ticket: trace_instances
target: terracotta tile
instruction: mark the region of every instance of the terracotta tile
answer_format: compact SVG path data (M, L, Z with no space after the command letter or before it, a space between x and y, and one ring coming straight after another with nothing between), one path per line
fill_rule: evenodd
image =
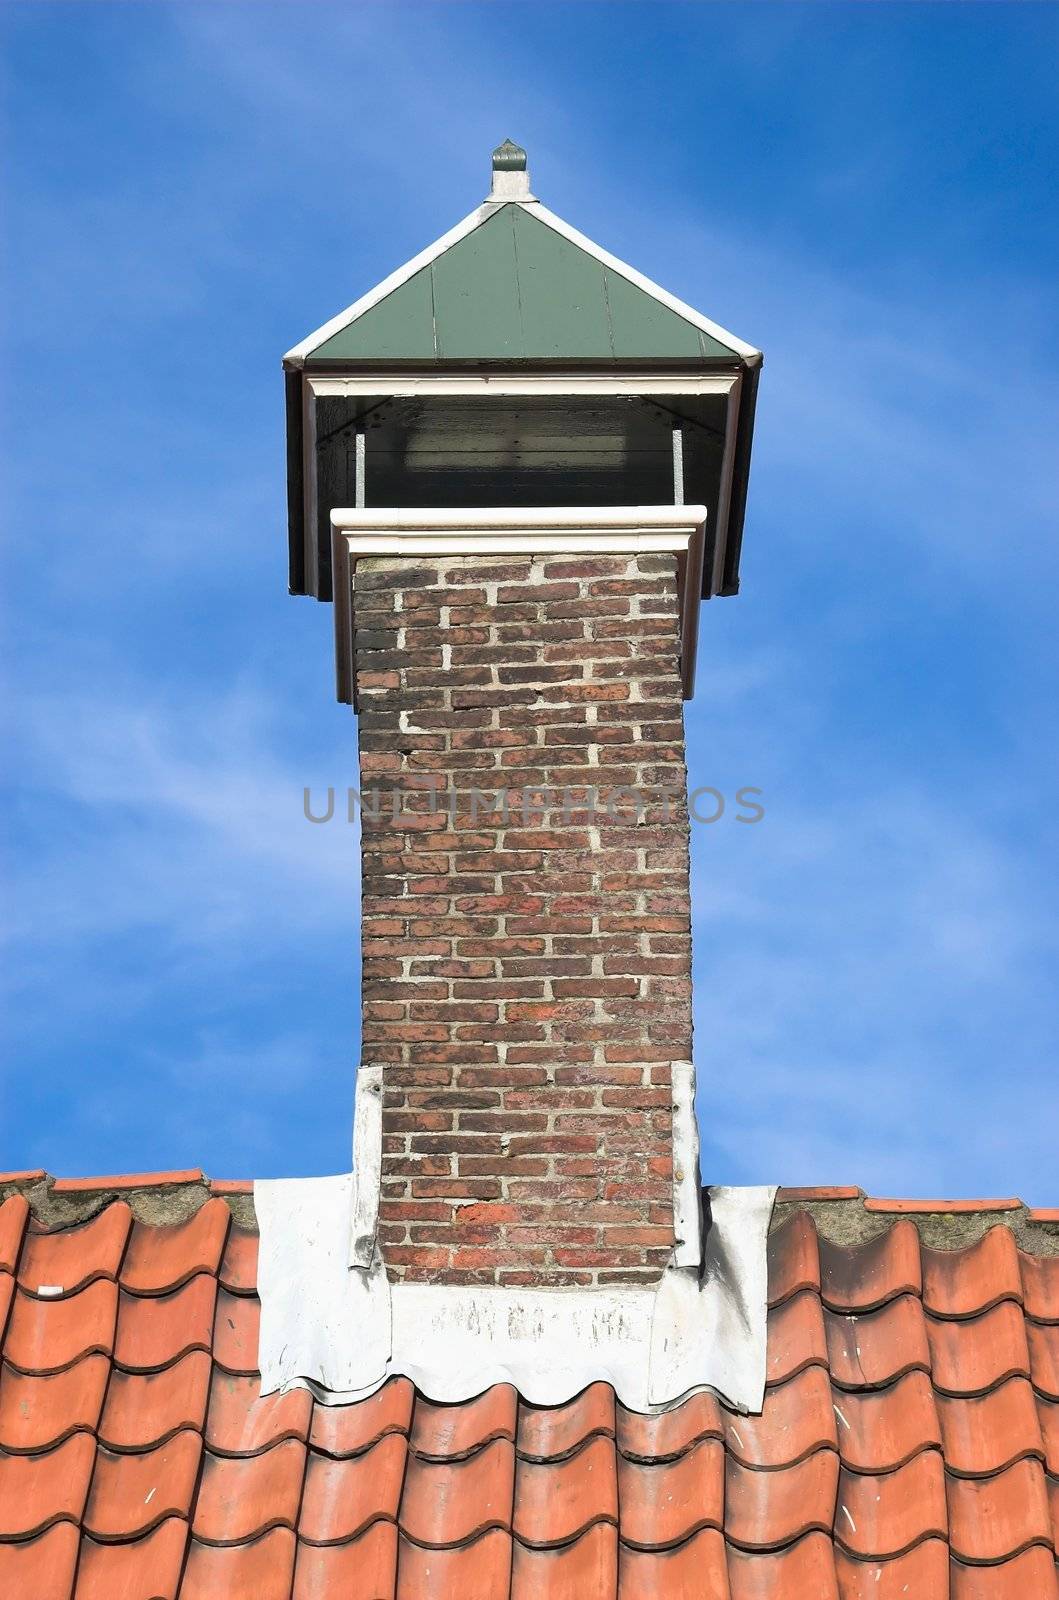
M948 1547L944 1541L932 1538L889 1560L857 1560L836 1547L835 1561L841 1600L948 1600L949 1568Z
M768 1237L768 1300L770 1306L779 1305L803 1288L820 1291L820 1263L817 1233L814 1222L807 1212L797 1212Z
M308 1390L298 1389L261 1396L259 1377L231 1375L218 1367L213 1374L207 1418L206 1444L214 1453L226 1455L247 1455L257 1453L287 1437L307 1441L313 1408L312 1396Z
M152 1173L117 1174L70 1178L56 1178L53 1184L53 1192L59 1194L71 1194L165 1188L188 1183L203 1183L204 1175L200 1169L179 1169Z
M218 1457L206 1453L193 1517L193 1533L197 1539L221 1543L252 1539L273 1526L296 1528L305 1466L305 1446L290 1439L255 1457Z
M337 1457L357 1454L387 1434L398 1432L407 1435L410 1430L415 1391L409 1380L403 1376L389 1379L372 1397L353 1405L327 1406L318 1403L314 1406L310 1432L310 1443L312 1448Z
M520 1460L516 1468L513 1529L517 1538L526 1544L549 1545L566 1542L596 1521L618 1522L616 1452L612 1440L596 1437L575 1455L559 1461L540 1463ZM658 1468L642 1468L634 1470L652 1471Z
M211 1369L210 1357L204 1351L191 1351L168 1367L143 1373L129 1373L116 1368L112 1374L99 1427L99 1441L116 1450L141 1450L157 1445L182 1429L191 1428L201 1432L205 1416Z
M199 1272L217 1274L232 1214L222 1200L210 1199L187 1221L169 1225L153 1225L139 1222L134 1226L121 1272L121 1284L124 1289L141 1294L159 1294L174 1289Z
M95 1455L95 1442L87 1433L75 1434L49 1453L34 1455L10 1455L0 1452L0 1539L26 1537L61 1519L79 1522L84 1508Z
M113 1281L99 1279L70 1298L51 1300L32 1297L19 1290L15 1292L4 1344L4 1358L24 1371L40 1372L55 1371L94 1351L110 1354L114 1344L118 1291Z
M830 1537L818 1532L811 1532L798 1541L773 1553L747 1553L730 1546L727 1553L732 1600L840 1600L835 1571L834 1553ZM916 1596L913 1600L928 1600L928 1596Z
M976 1317L961 1322L926 1319L927 1337L931 1352L933 1382L936 1389L953 1394L981 1393L1014 1375L1028 1376L1030 1358L1023 1315L1020 1307L1006 1300Z
M0 1205L0 1271L14 1274L17 1270L24 1231L29 1217L29 1206L24 1196L14 1194Z
M111 1363L103 1355L90 1355L57 1373L42 1375L25 1375L6 1365L0 1371L0 1447L13 1451L39 1451L54 1445L76 1430L94 1431L98 1424Z
M0 1183L6 1184L15 1183L29 1185L48 1178L48 1173L43 1169L23 1169L21 1170L0 1172Z
M91 1536L103 1540L133 1539L172 1516L189 1519L202 1451L201 1435L192 1430L184 1430L154 1449L140 1453L115 1453L100 1446L84 1518L84 1527Z
M950 1200L942 1199L909 1199L869 1198L865 1199L865 1210L874 1213L897 1214L927 1214L963 1215L996 1212L1007 1212L1022 1209L1022 1202L1016 1197L997 1198L974 1198Z
M295 1567L293 1600L368 1600L392 1600L395 1592L397 1560L397 1529L392 1523L377 1522L356 1540L343 1545L322 1547L299 1544Z
M1031 1374L1034 1387L1043 1395L1054 1400L1059 1400L1059 1325L1036 1324L1027 1320L1025 1327L1029 1350Z
M132 1220L132 1213L125 1202L114 1202L87 1222L52 1232L39 1232L31 1228L25 1235L20 1263L19 1282L28 1292L37 1293L45 1286L69 1294L98 1277L117 1279Z
M86 1536L82 1542L77 1578L75 1600L176 1600L188 1531L186 1522L171 1517L136 1542L98 1543Z
M1059 1479L1059 1402L1049 1401L1037 1395L1036 1406L1045 1454L1046 1471ZM1057 1544L1059 1544L1059 1524L1057 1524Z
M703 1438L723 1438L722 1414L717 1399L712 1394L703 1393L693 1396L670 1411L652 1416L629 1411L619 1405L617 1409L617 1439L619 1450L629 1459L658 1460L679 1456Z
M542 1459L553 1459L571 1453L593 1435L615 1436L616 1410L613 1388L608 1384L600 1382L591 1385L564 1405L547 1408L519 1405L516 1446L521 1455Z
M440 1458L454 1458L470 1454L493 1438L506 1438L513 1443L515 1437L517 1397L514 1388L507 1384L497 1384L476 1398L456 1405L435 1404L421 1397L416 1397L411 1426L410 1445L418 1455Z
M122 1292L120 1296L114 1354L118 1364L133 1370L156 1369L172 1362L192 1349L210 1350L212 1340L216 1279L201 1273L172 1294L153 1297L139 1297Z
M953 1556L972 1563L1001 1561L1035 1542L1051 1544L1053 1535L1043 1469L1039 1461L1026 1459L993 1476L980 1479L959 1478L948 1474L946 1481L949 1508L950 1544Z
M784 1382L796 1372L811 1364L827 1365L828 1356L824 1328L824 1316L818 1294L803 1291L770 1312L768 1317L766 1371L768 1385Z
M1019 1256L1026 1315L1040 1322L1059 1323L1059 1256L1039 1256L1020 1251Z
M618 1586L618 1543L616 1529L610 1524L597 1524L571 1543L552 1549L533 1549L515 1541L512 1555L511 1600L615 1600Z
M449 1545L468 1540L488 1527L511 1527L515 1462L513 1446L507 1440L496 1440L475 1455L461 1460L436 1463L409 1457L400 1511L401 1530L420 1544Z
M384 1437L366 1452L355 1457L334 1458L310 1452L298 1526L300 1539L319 1544L347 1541L359 1535L371 1524L381 1519L397 1522L409 1446L403 1435L391 1434Z
M833 1405L837 1428L837 1441L842 1464L855 1471L878 1473L896 1468L924 1449L941 1447L942 1436L932 1387L928 1375L914 1369L888 1387L876 1390L834 1392Z
M790 1542L813 1528L830 1531L834 1515L839 1463L836 1452L824 1449L793 1466L772 1471L745 1468L729 1455L726 1465L725 1533L729 1540L745 1548L768 1549Z
M619 1600L731 1600L725 1544L722 1536L716 1529L704 1528L685 1543L668 1551L641 1551L619 1546Z
M967 1317L988 1308L1003 1299L1022 1300L1022 1285L1016 1244L1010 1228L999 1225L990 1229L977 1243L951 1251L922 1248L923 1284L923 1304L932 1315L943 1317Z
M1025 1378L1015 1377L980 1396L957 1398L937 1395L937 1410L940 1421L947 1469L959 1475L981 1475L997 1472L1023 1455L1043 1456L1044 1447L1032 1388Z
M509 1600L512 1557L512 1541L509 1533L495 1528L468 1545L447 1549L422 1548L402 1537L399 1542L396 1600L463 1600Z
M14 1296L15 1288L15 1280L10 1273L0 1272L0 1348L5 1335L9 1313Z
M929 1371L931 1358L925 1318L920 1301L906 1294L873 1312L862 1315L844 1315L828 1312L824 1314L824 1327L831 1375L834 1383L843 1388L856 1389L887 1385L904 1372L917 1369Z
M219 1271L219 1278L224 1288L235 1294L256 1293L259 1244L259 1236L256 1229L244 1229L232 1221Z
M841 1470L834 1522L834 1541L855 1556L872 1560L896 1556L930 1537L945 1538L948 1531L945 1478L941 1453L927 1449L894 1471L877 1475Z
M23 1543L0 1543L0 1595L20 1600L72 1600L80 1537L77 1528L69 1522L60 1522L34 1539Z
M986 1566L968 1566L954 1559L950 1566L951 1600L1059 1600L1059 1585L1051 1552L1038 1545L1000 1565Z
M211 1177L209 1185L211 1195L229 1196L240 1195L252 1195L254 1191L254 1179L224 1179Z
M259 1371L258 1348L260 1317L260 1303L256 1297L234 1296L221 1289L217 1295L213 1340L214 1360L229 1372L255 1375Z
M821 1187L807 1186L779 1187L776 1196L776 1204L800 1202L840 1200L853 1200L861 1198L862 1191L857 1186L827 1186Z
M755 1416L724 1415L724 1435L727 1449L747 1466L774 1467L789 1465L822 1447L837 1448L836 1422L832 1404L831 1387L824 1369L813 1365L782 1385L767 1390L761 1415Z
M725 1482L724 1449L719 1440L704 1440L673 1461L649 1464L618 1458L618 1502L620 1509L620 1532L622 1543L643 1548L657 1548L680 1543L704 1526L723 1528Z
M278 1527L253 1542L224 1547L215 1547L192 1540L178 1600L255 1600L289 1600L293 1575L295 1551L295 1536L288 1528Z
M848 1248L820 1239L821 1296L826 1306L840 1312L856 1313L870 1310L906 1293L919 1295L921 1288L920 1247L918 1231L910 1220L902 1220L895 1223L877 1238L863 1244Z

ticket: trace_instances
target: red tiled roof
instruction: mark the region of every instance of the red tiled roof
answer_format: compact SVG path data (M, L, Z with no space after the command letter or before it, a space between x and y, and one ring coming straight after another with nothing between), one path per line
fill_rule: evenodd
M197 1174L166 1174L186 1220L160 1223L158 1197L107 1179L51 1191L51 1217L94 1216L57 1229L35 1219L21 1192L0 1204L0 1595L49 1600L442 1600L616 1600L1058 1600L1054 1547L1059 1514L1059 1243L1048 1215L980 1201L976 1242L945 1250L923 1240L967 1221L955 1211L866 1216L858 1191L785 1191L772 1244L767 1392L763 1415L743 1418L704 1394L657 1418L626 1413L602 1382L556 1409L531 1408L504 1385L455 1407L432 1404L400 1377L357 1406L325 1408L304 1392L261 1398L256 1373L256 1238ZM846 1247L826 1238L831 1203L835 1215L863 1241ZM238 1213L243 1191L224 1185Z

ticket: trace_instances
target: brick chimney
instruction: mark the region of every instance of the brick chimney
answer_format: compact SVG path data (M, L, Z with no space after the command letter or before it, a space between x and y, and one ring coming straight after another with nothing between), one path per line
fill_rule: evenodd
M362 791L381 791L362 829L363 1061L383 1068L382 1161L379 1239L388 1271L394 1278L559 1285L657 1278L673 1248L672 1062L691 1053L690 900L676 561L672 554L583 556L371 558L359 562L353 587L353 632Z
M507 143L496 152L488 200L434 245L286 355L291 591L334 601L338 697L358 707L362 838L363 1016L352 1264L381 1260L391 1281L557 1287L656 1282L668 1263L697 1264L697 1183L693 1108L689 848L681 701L692 692L700 599L736 592L759 354L548 213L530 190L524 150Z

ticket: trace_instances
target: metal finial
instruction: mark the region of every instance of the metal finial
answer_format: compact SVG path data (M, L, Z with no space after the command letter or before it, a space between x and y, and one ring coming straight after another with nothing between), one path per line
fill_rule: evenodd
M492 182L489 200L496 202L533 200L530 190L526 151L511 140L506 140L494 150L492 157Z

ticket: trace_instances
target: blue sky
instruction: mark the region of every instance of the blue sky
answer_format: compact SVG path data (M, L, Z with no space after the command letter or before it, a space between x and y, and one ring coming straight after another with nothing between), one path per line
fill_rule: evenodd
M195 1165L222 1176L305 1174L347 1167L356 1036L356 852L351 830L304 823L301 787L355 782L355 726L332 698L330 608L286 597L280 354L463 216L485 195L489 149L507 135L529 147L535 192L576 226L766 352L740 597L708 606L688 735L693 782L765 790L765 822L694 829L696 1054L707 1181L854 1182L881 1194L1011 1194L1056 1203L1056 485L1056 9L1048 5L7 5L4 7L8 164L5 392L7 1033L0 1093L0 1168L42 1165L63 1174Z

